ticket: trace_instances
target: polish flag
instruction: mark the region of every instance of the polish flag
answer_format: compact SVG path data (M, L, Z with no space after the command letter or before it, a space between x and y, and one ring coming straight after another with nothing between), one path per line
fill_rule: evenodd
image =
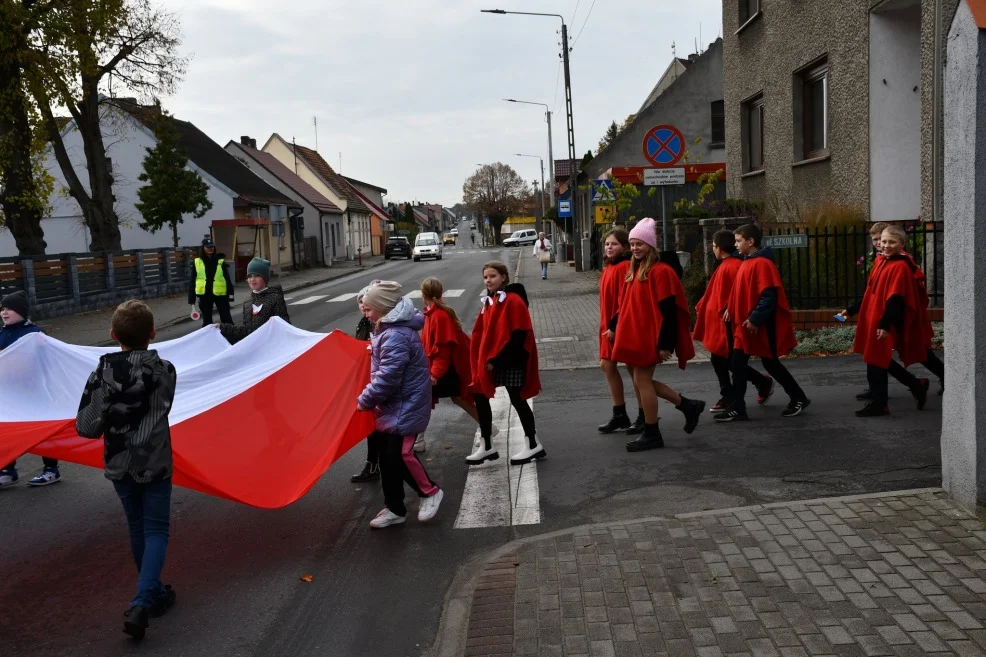
M275 318L232 347L212 325L178 339L150 345L177 371L177 393L169 416L174 460L174 484L260 508L279 508L300 499L338 458L373 431L373 415L356 410L356 399L369 379L369 345L338 331L327 334L306 332ZM27 335L0 353L0 467L28 452L99 468L103 468L103 441L80 438L75 431L75 418L86 381L102 355L114 349L70 345L39 333Z

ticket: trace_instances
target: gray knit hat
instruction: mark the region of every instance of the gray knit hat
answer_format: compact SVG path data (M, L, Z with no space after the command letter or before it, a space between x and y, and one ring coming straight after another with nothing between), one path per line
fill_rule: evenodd
M397 281L381 281L369 287L363 298L363 304L368 307L384 315L385 315L395 308L401 297L402 286Z

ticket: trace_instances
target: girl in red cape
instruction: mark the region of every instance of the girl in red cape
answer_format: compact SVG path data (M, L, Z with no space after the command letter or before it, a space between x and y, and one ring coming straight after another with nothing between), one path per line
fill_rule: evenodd
M870 417L888 415L888 370L894 369L897 377L909 365L926 359L930 336L930 324L927 320L926 302L915 274L917 268L912 259L902 252L907 236L898 226L888 226L882 233L882 256L874 263L860 309L853 351L862 354L866 366L871 399L855 414L859 417ZM910 388L919 408L923 408L928 390L928 379L916 379ZM904 367L893 361L892 352L896 349Z
M693 432L705 407L705 401L687 399L665 384L654 380L655 367L675 354L682 370L695 353L690 331L690 315L683 286L675 270L658 257L655 221L646 217L631 231L629 237L632 259L626 275L626 290L620 305L611 359L631 366L634 385L639 395L645 418L644 433L626 444L627 451L634 452L663 447L664 443L659 427L658 396L670 402L686 416L685 433Z
M424 305L425 324L421 335L430 370L433 396L433 407L443 398L448 398L479 423L479 419L470 386L473 379L470 362L470 339L464 332L456 312L442 300L444 288L440 280L433 278L423 280L420 288Z
M608 232L604 240L605 267L599 281L600 328L599 339L600 366L607 381L613 405L613 415L608 422L598 427L600 433L609 434L619 430L625 430L630 436L643 432L644 420L643 410L637 393L638 413L637 420L631 423L626 408L623 379L618 368L618 363L612 359L612 348L615 335L615 321L619 312L619 306L627 287L625 279L630 263L629 236L627 231L621 228L615 228ZM627 366L628 370L632 376L632 367Z
M482 443L466 460L467 464L474 465L499 458L499 454L492 446L492 411L489 401L494 395L497 387L505 387L527 437L528 447L509 458L512 465L523 464L546 457L546 452L537 440L534 414L527 400L537 395L541 388L538 370L538 356L533 328L524 287L519 284L509 285L509 273L505 264L494 261L484 265L482 272L487 294L482 297L481 310L477 317L472 331L470 364L473 377L472 387L480 424Z
M719 263L709 281L704 294L696 305L696 321L693 331L693 339L701 341L704 347L710 352L712 365L720 385L720 400L709 410L722 413L730 407L732 395L732 384L730 376L730 360L733 350L733 325L724 319L730 294L738 271L743 261L735 250L735 239L731 230L720 230L713 235L712 251ZM772 378L747 365L747 377L758 389L758 403L765 404L773 393L774 383Z
M791 321L791 314L782 282L770 248L761 249L762 231L754 225L748 224L734 230L734 245L744 260L737 273L724 319L733 323L734 350L731 359L733 386L730 408L716 415L714 419L720 423L748 419L745 401L748 365L751 356L759 356L764 368L783 388L790 398L788 406L782 413L782 417L795 417L811 404L804 392L779 359L791 351L797 343Z

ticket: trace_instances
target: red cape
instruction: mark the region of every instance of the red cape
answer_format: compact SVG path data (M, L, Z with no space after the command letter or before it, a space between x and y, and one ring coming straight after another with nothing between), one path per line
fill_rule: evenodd
M450 347L452 355L451 363L460 379L460 397L471 398L470 385L472 378L470 362L470 339L447 312L434 305L424 310L425 322L421 335L423 345L430 364L433 358L438 354L441 347Z
M892 357L892 351L896 349L905 367L926 359L927 335L923 320L927 315L926 309L922 315L920 296L912 267L913 263L908 257L892 258L879 257L875 262L869 278L859 313L853 351L862 354L865 363L887 369ZM877 339L876 333L890 297L901 295L906 303L900 332L895 326L889 329L889 336L881 340Z
M612 354L612 360L640 367L648 367L659 364L658 344L663 318L658 304L671 296L675 296L678 323L675 350L680 369L684 369L687 361L695 356L694 346L689 329L690 325L690 315L684 289L678 276L669 265L659 262L647 274L647 279L642 282L635 277L627 286L619 311L619 319Z
M908 259L913 269L913 274L914 280L917 286L918 302L919 305L918 310L926 348L931 349L933 344L934 332L928 310L930 303L926 283L926 276L922 269L918 266L911 255L905 252L901 254Z
M702 342L703 346L711 353L723 357L729 357L729 343L726 324L723 318L737 273L743 262L741 258L731 256L721 261L710 279L704 294L696 306L696 321L693 333L693 338Z
M788 354L797 344L791 319L791 313L781 278L777 267L769 257L760 256L745 259L737 272L732 291L729 298L728 307L729 314L734 333L734 348L762 358L775 358ZM774 323L776 340L776 354L771 348L765 324L755 335L742 326L756 307L764 291L770 288L777 288L777 300L775 310L771 319Z
M531 317L527 306L518 294L506 291L501 301L499 294L483 298L481 310L475 321L471 337L471 366L473 378L472 387L475 392L490 398L494 397L496 387L493 380L492 373L487 370L487 364L505 348L513 331L521 330L526 332L524 347L528 355L525 383L520 392L522 399L530 399L537 395L541 389L538 368L538 356Z
M608 329L609 322L618 314L621 301L627 288L625 277L630 263L628 258L611 265L606 266L600 278L599 302L600 306L599 351L600 359L612 360L612 351L613 343L603 335Z

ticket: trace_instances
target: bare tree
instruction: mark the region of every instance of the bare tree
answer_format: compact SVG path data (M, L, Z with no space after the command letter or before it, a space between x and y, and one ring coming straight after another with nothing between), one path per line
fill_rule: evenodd
M517 214L529 200L530 193L524 180L511 166L498 162L493 164L484 165L468 178L463 185L463 199L465 203L490 221L497 243L501 240L500 231L506 219Z
M147 0L64 0L55 4L38 20L40 27L32 36L29 87L41 114L47 137L67 183L69 193L79 205L91 237L90 249L94 251L117 250L121 247L119 219L114 208L113 173L108 159L100 120L112 99L105 97L111 81L114 88L144 99L160 94L170 94L184 75L187 61L176 53L180 42L180 22L176 15L162 10ZM60 133L54 113L56 107L67 108L82 138L88 171L88 186L84 185L73 167Z

